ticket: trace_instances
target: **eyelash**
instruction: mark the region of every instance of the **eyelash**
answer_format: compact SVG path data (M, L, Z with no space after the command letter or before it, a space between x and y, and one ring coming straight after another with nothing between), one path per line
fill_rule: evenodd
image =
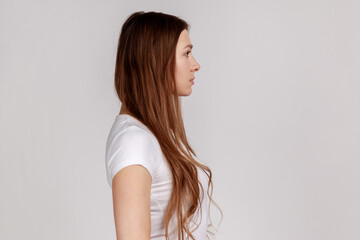
M187 54L191 52L192 51L187 51L185 55L188 56Z

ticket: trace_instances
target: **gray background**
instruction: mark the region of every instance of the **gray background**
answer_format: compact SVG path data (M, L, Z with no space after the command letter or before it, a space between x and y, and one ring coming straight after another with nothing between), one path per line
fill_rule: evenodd
M191 24L190 35L194 47L193 54L202 67L196 75L192 95L182 98L185 124L190 142L200 158L213 170L214 199L220 206L224 214L216 239L280 240L339 239L360 239L360 178L359 174L360 146L360 44L360 1L322 1L318 0L276 1L258 0L242 1L60 1L0 1L0 188L0 239L115 239L112 205L111 190L106 181L104 155L107 135L120 107L113 86L116 46L121 26L128 15L137 10L166 12L183 18ZM212 206L211 217L216 227L221 214Z

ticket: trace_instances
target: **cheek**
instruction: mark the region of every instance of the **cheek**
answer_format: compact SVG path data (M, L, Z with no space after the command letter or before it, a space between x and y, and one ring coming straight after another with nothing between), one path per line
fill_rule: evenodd
M177 64L176 69L176 73L178 77L179 75L180 79L178 80L181 80L181 76L183 76L187 73L186 72L187 67L185 62L183 61L179 61Z

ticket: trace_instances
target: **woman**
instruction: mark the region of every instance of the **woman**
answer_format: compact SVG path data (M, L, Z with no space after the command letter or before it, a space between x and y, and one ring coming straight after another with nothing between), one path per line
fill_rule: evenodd
M117 239L180 239L206 239L208 223L208 199L217 206L211 198L212 188L212 174L210 169L196 160L196 154L187 141L181 113L181 107L180 96L190 96L195 77L194 73L200 69L199 65L191 54L192 46L188 31L190 26L183 20L177 17L162 13L141 11L131 14L122 26L118 46L115 71L115 88L122 105L109 134L106 145L106 166L108 183L112 189L115 224Z

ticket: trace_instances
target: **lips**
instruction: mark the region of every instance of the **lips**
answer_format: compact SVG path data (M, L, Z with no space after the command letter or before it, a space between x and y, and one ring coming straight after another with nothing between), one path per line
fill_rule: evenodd
M192 79L189 80L192 81L196 78L195 77Z

